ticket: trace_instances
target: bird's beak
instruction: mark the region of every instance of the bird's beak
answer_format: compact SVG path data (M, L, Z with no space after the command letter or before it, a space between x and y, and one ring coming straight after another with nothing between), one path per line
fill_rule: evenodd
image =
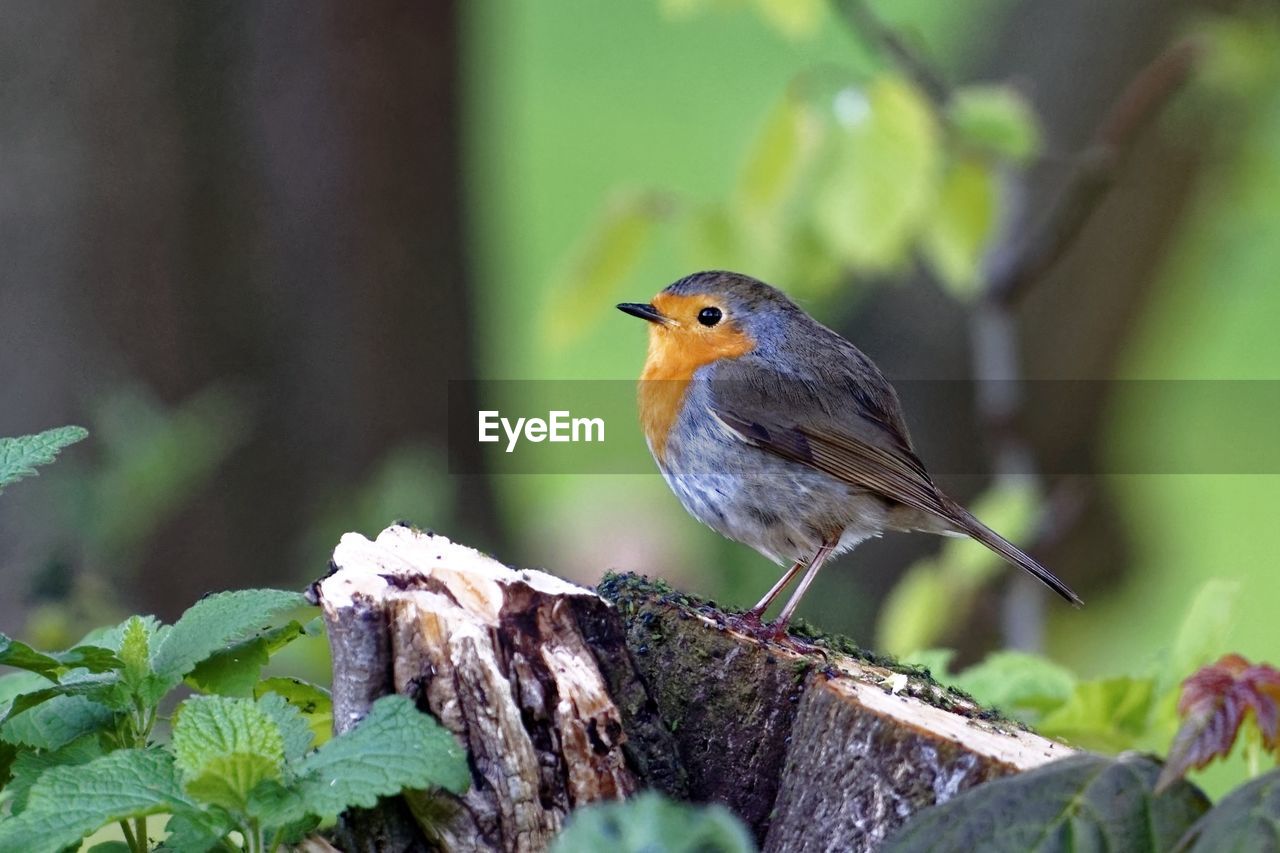
M630 315L661 325L669 325L672 321L651 304L631 303L622 303L617 305L618 309Z

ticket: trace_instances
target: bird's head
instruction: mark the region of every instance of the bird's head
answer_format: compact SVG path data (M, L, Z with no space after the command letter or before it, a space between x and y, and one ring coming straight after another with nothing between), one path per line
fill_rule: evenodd
M645 370L645 379L687 379L699 367L724 358L736 358L763 346L771 346L800 312L799 308L778 290L758 280L732 272L713 271L696 273L667 286L648 303L621 303L618 310L650 322L649 352Z

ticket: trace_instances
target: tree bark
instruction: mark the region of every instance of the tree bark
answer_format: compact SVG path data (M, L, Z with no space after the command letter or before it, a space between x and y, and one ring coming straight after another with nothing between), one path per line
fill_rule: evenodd
M702 602L633 575L608 576L595 593L538 571L516 571L446 538L405 527L391 527L373 541L348 533L334 552L335 572L312 587L313 598L324 607L333 652L335 729L353 726L377 696L395 689L435 715L467 748L473 769L473 788L460 798L439 794L346 815L340 839L361 839L357 849L544 850L574 808L652 787L680 799L722 803L742 818L766 851L874 849L912 814L972 786L1070 754L1071 750L1020 728L914 670L864 653L840 638L811 638L788 644L765 642L735 630L733 618Z

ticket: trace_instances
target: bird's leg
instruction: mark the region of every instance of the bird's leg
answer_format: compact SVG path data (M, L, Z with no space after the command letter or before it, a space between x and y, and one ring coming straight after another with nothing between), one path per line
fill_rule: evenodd
M758 627L761 623L762 616L775 598L783 591L806 564L804 560L799 560L778 580L759 602L742 616L742 620L746 625Z
M778 618L770 627L770 638L776 640L780 640L786 637L786 627L805 592L816 576L820 568L834 549L839 540L827 542L820 546L813 558L809 561L807 570L797 588L782 610Z

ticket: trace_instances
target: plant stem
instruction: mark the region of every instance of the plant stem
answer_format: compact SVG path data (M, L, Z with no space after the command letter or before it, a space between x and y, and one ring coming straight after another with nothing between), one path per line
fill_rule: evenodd
M118 823L125 838L126 843L131 851L139 851L136 838L127 820L121 820Z
M146 826L148 820L144 815L135 819L134 823L135 827L135 832L139 846L138 847L139 851L144 851L148 850L148 838Z

